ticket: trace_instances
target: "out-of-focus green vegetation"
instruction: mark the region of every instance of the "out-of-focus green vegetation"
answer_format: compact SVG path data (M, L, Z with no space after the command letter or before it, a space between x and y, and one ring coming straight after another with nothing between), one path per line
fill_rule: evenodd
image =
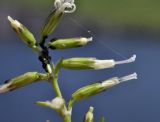
M93 18L95 20L96 18L99 22L104 23L108 22L107 23L136 25L143 25L152 26L157 27L155 26L160 26L160 0L75 0L78 6L78 12L81 12L81 16L82 15L85 17ZM9 2L7 3L13 4L18 6L23 5L35 8L36 9L44 8L45 9L51 7L54 1L55 0L27 0L19 1L21 0L16 0L10 1L12 0L5 0Z
M93 16L103 22L108 21L112 23L113 22L120 24L125 24L140 25L159 26L160 26L160 13L159 15L160 9L160 0L97 0L99 1L93 0L86 0L82 2L79 4L83 4L83 7L79 8L82 9L80 10L91 16Z

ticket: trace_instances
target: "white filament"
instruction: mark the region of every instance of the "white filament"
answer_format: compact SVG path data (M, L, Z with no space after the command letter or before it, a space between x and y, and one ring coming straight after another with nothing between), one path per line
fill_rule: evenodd
M62 0L55 0L54 5L54 6L56 9L60 8L62 2L60 1Z
M116 66L118 64L122 64L131 63L135 61L136 59L136 55L133 55L132 57L126 60L120 61L115 61Z
M137 79L137 73L133 73L133 74L119 78L118 79L120 83L123 82L131 80Z
M73 13L74 11L76 11L76 5L75 4L71 4L71 6L70 7L68 7L70 10L65 10L64 13ZM67 7L66 8L67 8Z

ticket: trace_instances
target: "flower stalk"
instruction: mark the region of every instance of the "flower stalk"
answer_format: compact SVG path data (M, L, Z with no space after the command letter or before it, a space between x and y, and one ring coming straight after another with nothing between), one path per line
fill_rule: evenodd
M73 13L76 9L75 0L55 0L53 9L51 13L46 20L42 28L39 43L35 38L33 34L22 24L18 21L13 19L9 16L8 17L11 26L23 42L31 49L38 54L38 58L42 65L43 70L44 69L45 73L32 72L28 72L24 74L6 81L3 85L0 86L0 93L4 93L21 88L30 84L41 81L47 81L51 83L56 94L56 96L50 101L40 101L35 103L39 106L46 107L55 110L61 116L64 122L72 122L72 111L74 103L79 101L84 100L100 93L116 85L129 80L137 79L137 75L136 73L126 76L120 78L116 77L112 78L99 82L94 83L90 85L85 86L75 91L71 96L71 97L68 103L63 97L58 82L59 73L62 67L63 68L74 70L88 70L90 69L97 70L116 67L115 65L125 64L134 62L136 58L136 55L134 55L130 58L126 60L118 61L113 60L115 59L105 60L101 60L94 58L82 58L82 57L66 59L61 58L55 65L49 53L49 49L55 50L58 49L64 49L75 48L87 45L88 43L92 41L92 36L91 38L79 37L81 38L58 39L52 39L49 43L46 38L51 34L52 34L58 24L65 13ZM93 112L94 108L90 107L84 118L84 122L94 122L94 117ZM105 122L102 118L100 122Z

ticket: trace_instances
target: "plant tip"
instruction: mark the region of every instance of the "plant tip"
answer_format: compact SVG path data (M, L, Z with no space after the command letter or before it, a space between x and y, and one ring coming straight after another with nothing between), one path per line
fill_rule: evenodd
M135 53L130 59L130 61L134 62L135 61L137 56L136 55Z
M94 107L90 106L89 111L92 112L94 111Z
M119 64L125 64L135 62L136 58L136 57L135 53L131 58L124 60L120 61L116 61L115 63L116 65Z
M121 82L119 83L131 80L138 79L137 77L137 73L133 73L133 74L119 78L119 82Z
M6 85L1 85L0 88L0 93L4 93L9 91L8 85L10 84L4 84Z
M14 21L12 17L8 16L7 19L11 22L13 22Z
M89 40L87 41L92 42L93 41L93 37L91 37L87 39Z

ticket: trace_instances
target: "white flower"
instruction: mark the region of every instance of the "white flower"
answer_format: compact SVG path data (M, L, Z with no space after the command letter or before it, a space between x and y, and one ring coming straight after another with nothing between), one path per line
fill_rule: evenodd
M51 101L51 105L54 109L58 109L57 110L62 108L64 105L65 104L64 99L60 98L61 97L57 97L55 98Z
M15 20L9 16L8 15L8 19L11 23L11 26L14 28L21 28L22 25L21 24L19 21Z
M7 84L1 85L0 88L0 93L5 93L10 91L9 85L10 87L11 83L9 83Z
M58 111L64 108L65 104L65 102L63 98L58 97L54 98L52 101L38 102L37 101L37 105L51 108L57 111Z
M74 4L74 0L55 0L54 5L55 9L59 9L59 11L66 13L73 13L76 9L76 5Z
M126 60L120 61L116 61L112 59L110 60L95 60L95 62L92 66L93 68L98 70L99 69L111 68L115 66L115 65L124 64L131 63L135 61L136 59L136 55L133 55L132 57Z
M133 73L133 74L119 78L118 79L120 83L131 80L136 79L137 79L137 73Z
M108 79L110 80L103 81L101 85L103 86L101 87L105 87L109 88L120 83L131 80L137 79L137 73L133 73L133 74L119 78L115 77L115 78Z
M116 65L130 63L134 62L136 59L136 55L134 55L130 58L125 60L120 61L116 61L112 59L108 60L99 60L95 58L76 58L64 59L62 65L63 68L72 69L80 70L89 69L99 70L104 69L116 67L114 66Z

